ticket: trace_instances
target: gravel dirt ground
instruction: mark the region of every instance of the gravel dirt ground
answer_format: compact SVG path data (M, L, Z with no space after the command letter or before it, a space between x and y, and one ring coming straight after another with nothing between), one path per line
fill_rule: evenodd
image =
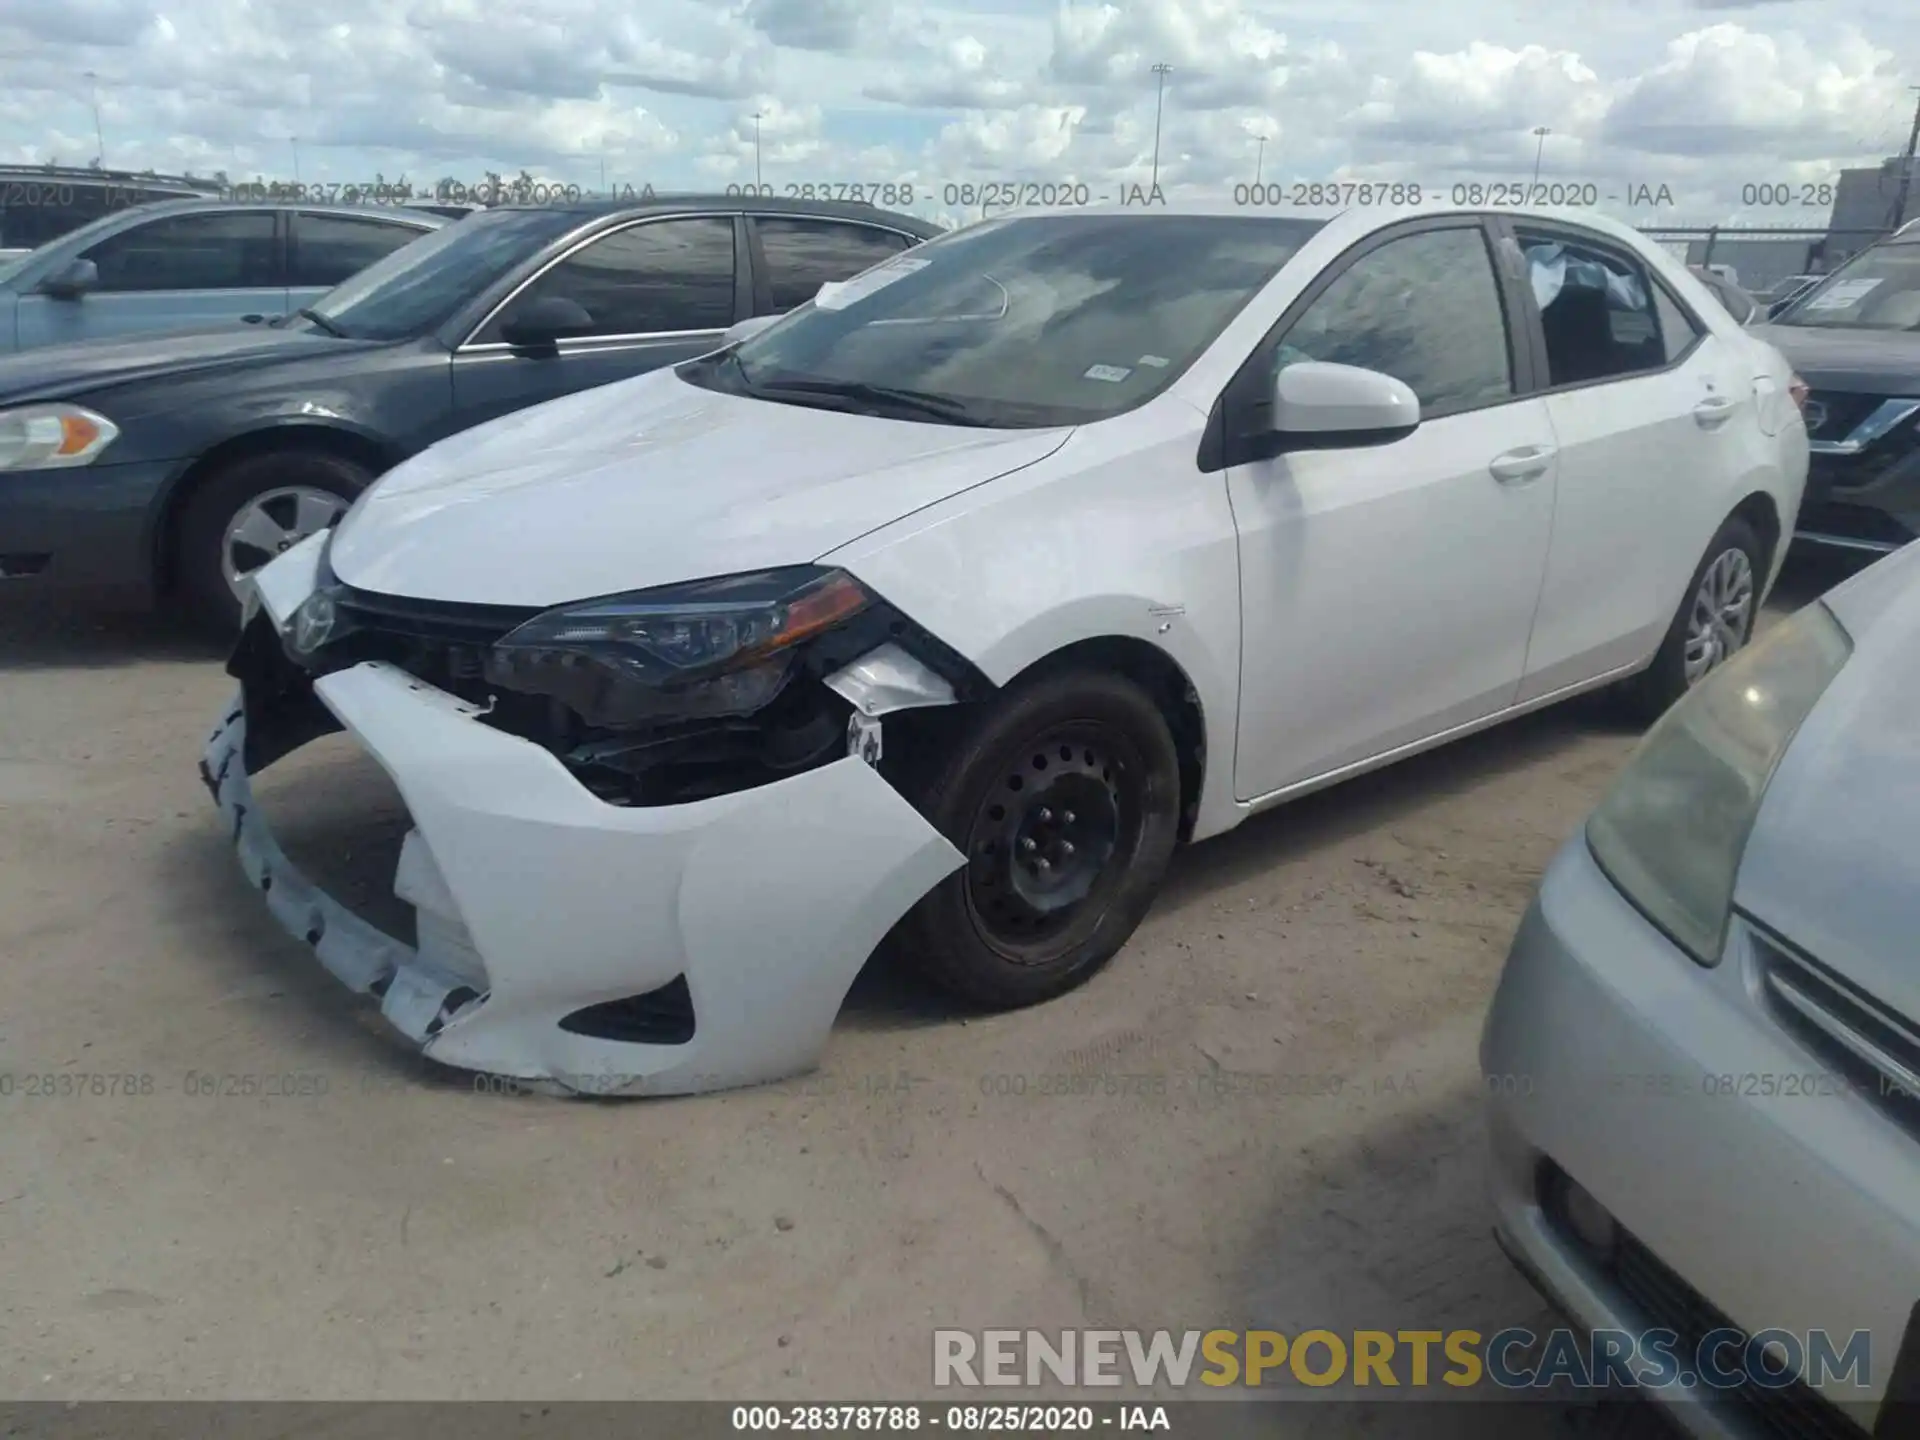
M1574 702L1315 796L1183 853L1164 897L1123 955L1082 991L1026 1013L970 1019L884 972L862 976L818 1073L783 1085L685 1100L597 1103L476 1092L470 1076L425 1067L275 926L241 876L194 768L228 684L216 652L158 619L14 602L0 611L0 1075L15 1077L0 1103L0 1394L10 1399L859 1398L928 1396L933 1327L1446 1327L1552 1323L1491 1242L1482 1191L1475 1038L1510 935L1542 869L1635 739L1603 702ZM260 796L296 859L379 915L400 837L399 805L379 772L336 736L268 773ZM133 1076L119 1094L28 1095L27 1075ZM290 1077L287 1096L197 1094L199 1077ZM1773 612L1819 594L1834 574L1796 569Z

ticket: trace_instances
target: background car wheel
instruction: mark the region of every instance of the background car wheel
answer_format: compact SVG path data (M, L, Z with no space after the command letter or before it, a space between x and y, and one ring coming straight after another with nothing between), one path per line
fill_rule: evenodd
M1178 834L1181 794L1178 754L1166 722L1149 696L1126 678L1078 670L1037 680L1005 694L909 785L923 813L965 855L968 863L920 901L895 930L895 948L940 988L983 1007L1012 1008L1051 998L1080 983L1115 954L1144 917L1163 877Z
M1758 614L1765 558L1760 540L1747 520L1730 516L1708 546L1652 665L1632 681L1628 692L1643 720L1652 721L1750 639Z
M209 476L191 495L178 525L174 572L184 598L203 622L229 630L237 627L242 611L241 584L245 576L300 540L335 523L374 477L367 469L345 458L317 452L275 452L241 459Z

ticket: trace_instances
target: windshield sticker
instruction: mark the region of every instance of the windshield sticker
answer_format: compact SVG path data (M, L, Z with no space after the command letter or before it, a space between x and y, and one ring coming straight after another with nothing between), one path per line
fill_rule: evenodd
M1120 367L1101 364L1097 364L1090 367L1084 374L1083 378L1115 383L1123 381L1132 373L1132 367Z
M1808 311L1847 309L1884 282L1881 278L1855 278L1842 280L1830 286L1827 290L1808 301L1805 307Z
M1155 368L1166 368L1170 363L1168 358L1156 355L1143 355L1139 357L1138 364Z
M926 267L930 262L923 259L900 257L873 268L844 282L828 282L814 298L816 309L841 310Z

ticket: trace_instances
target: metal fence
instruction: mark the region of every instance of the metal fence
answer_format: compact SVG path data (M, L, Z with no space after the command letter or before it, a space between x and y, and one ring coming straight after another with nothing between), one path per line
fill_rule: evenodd
M1733 270L1736 283L1753 293L1765 292L1794 275L1827 273L1890 232L1883 228L1851 229L1715 226L1691 227L1642 226L1642 233L1693 265L1724 264Z

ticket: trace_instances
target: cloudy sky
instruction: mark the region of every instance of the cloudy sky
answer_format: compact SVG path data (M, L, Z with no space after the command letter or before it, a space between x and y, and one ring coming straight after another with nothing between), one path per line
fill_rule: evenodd
M108 166L228 174L346 185L403 175L416 184L522 171L569 184L710 188L754 179L757 110L763 183L912 182L922 213L944 214L944 186L992 180L1088 183L1101 193L1150 178L1154 151L1156 62L1168 64L1159 168L1162 184L1226 194L1260 170L1268 182L1530 180L1539 153L1542 180L1592 184L1627 218L1681 224L1714 221L1825 222L1826 205L1803 211L1798 188L1903 146L1920 82L1920 6L1906 0L1128 0L637 0L153 0L0 0L0 160L84 164L95 158L94 89ZM1793 187L1790 205L1741 206L1756 185ZM1636 186L1669 187L1671 205L1629 207Z

